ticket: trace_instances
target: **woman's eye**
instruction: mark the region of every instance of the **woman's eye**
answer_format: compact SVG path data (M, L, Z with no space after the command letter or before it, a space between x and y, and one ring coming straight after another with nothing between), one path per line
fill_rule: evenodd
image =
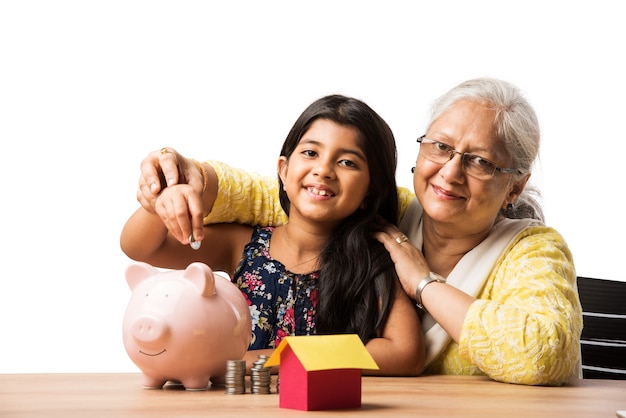
M449 146L446 144L439 142L435 142L435 147L438 152L447 153L449 153L453 148Z
M472 156L469 160L471 164L482 167L483 168L488 168L490 169L495 166L492 162L481 157L477 156Z

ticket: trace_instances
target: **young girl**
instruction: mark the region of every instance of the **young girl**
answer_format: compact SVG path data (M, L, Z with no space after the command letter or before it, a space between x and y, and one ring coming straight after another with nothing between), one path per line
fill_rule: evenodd
M369 372L384 375L418 375L423 369L424 353L421 328L416 310L400 286L388 253L373 237L379 217L396 224L398 211L395 182L396 150L392 132L383 119L362 101L333 94L313 102L299 117L284 142L278 162L281 204L289 219L284 226L262 228L236 224L218 224L205 227L201 248L195 251L175 238L178 231L169 231L159 216L143 208L138 209L126 223L121 236L121 248L130 258L164 268L183 268L195 261L202 261L216 270L231 272L235 283L249 302L253 321L253 335L246 359L249 366L261 354L270 354L284 336L295 335L357 333L381 369ZM167 186L159 195L157 205L189 218L189 184Z

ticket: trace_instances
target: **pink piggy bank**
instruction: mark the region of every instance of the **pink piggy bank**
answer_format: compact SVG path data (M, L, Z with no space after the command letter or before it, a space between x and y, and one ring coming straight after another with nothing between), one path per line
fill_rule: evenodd
M180 382L187 390L206 390L210 381L225 376L227 360L243 359L251 338L251 319L248 304L238 288L224 275L214 272L205 264L197 262L191 264L184 270L160 271L147 263L137 263L129 266L126 271L126 279L133 292L123 320L123 339L126 350L131 359L143 373L144 388L161 388L168 381Z

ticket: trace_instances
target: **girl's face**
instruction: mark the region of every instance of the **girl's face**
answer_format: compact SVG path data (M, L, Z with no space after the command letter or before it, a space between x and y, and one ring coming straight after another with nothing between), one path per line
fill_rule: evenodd
M500 209L510 202L514 202L523 188L527 178L517 183L513 182L510 174L496 172L491 179L481 180L466 174L462 166L462 157L456 153L453 158L444 164L437 164L418 154L414 178L414 186L415 192L428 218L438 223L453 225L456 232L474 234L479 234L490 229L499 213ZM511 162L502 143L497 138L493 125L495 112L477 103L469 101L459 101L432 123L425 137L444 143L461 153L468 152L490 160L500 167L509 167Z
M326 119L315 120L302 137L289 159L283 156L278 160L278 171L290 201L290 223L296 216L308 221L325 224L332 228L356 211L365 199L370 181L370 175L366 155L359 145L357 128L340 125Z

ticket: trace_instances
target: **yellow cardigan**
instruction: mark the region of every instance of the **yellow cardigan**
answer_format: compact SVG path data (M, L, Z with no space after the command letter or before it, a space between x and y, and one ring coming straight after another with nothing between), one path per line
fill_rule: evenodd
M533 226L521 233L492 270L483 289L469 309L463 325L459 343L452 342L425 373L465 375L485 374L495 380L512 383L539 385L558 385L580 374L580 334L582 330L582 313L576 285L576 274L572 255L562 236L552 228L544 226ZM282 225L288 220L278 201L278 183L276 179L240 170L219 162L211 161L219 180L219 192L213 210L205 219L205 224L223 222L235 222L252 225ZM400 219L414 196L407 188L398 188Z

